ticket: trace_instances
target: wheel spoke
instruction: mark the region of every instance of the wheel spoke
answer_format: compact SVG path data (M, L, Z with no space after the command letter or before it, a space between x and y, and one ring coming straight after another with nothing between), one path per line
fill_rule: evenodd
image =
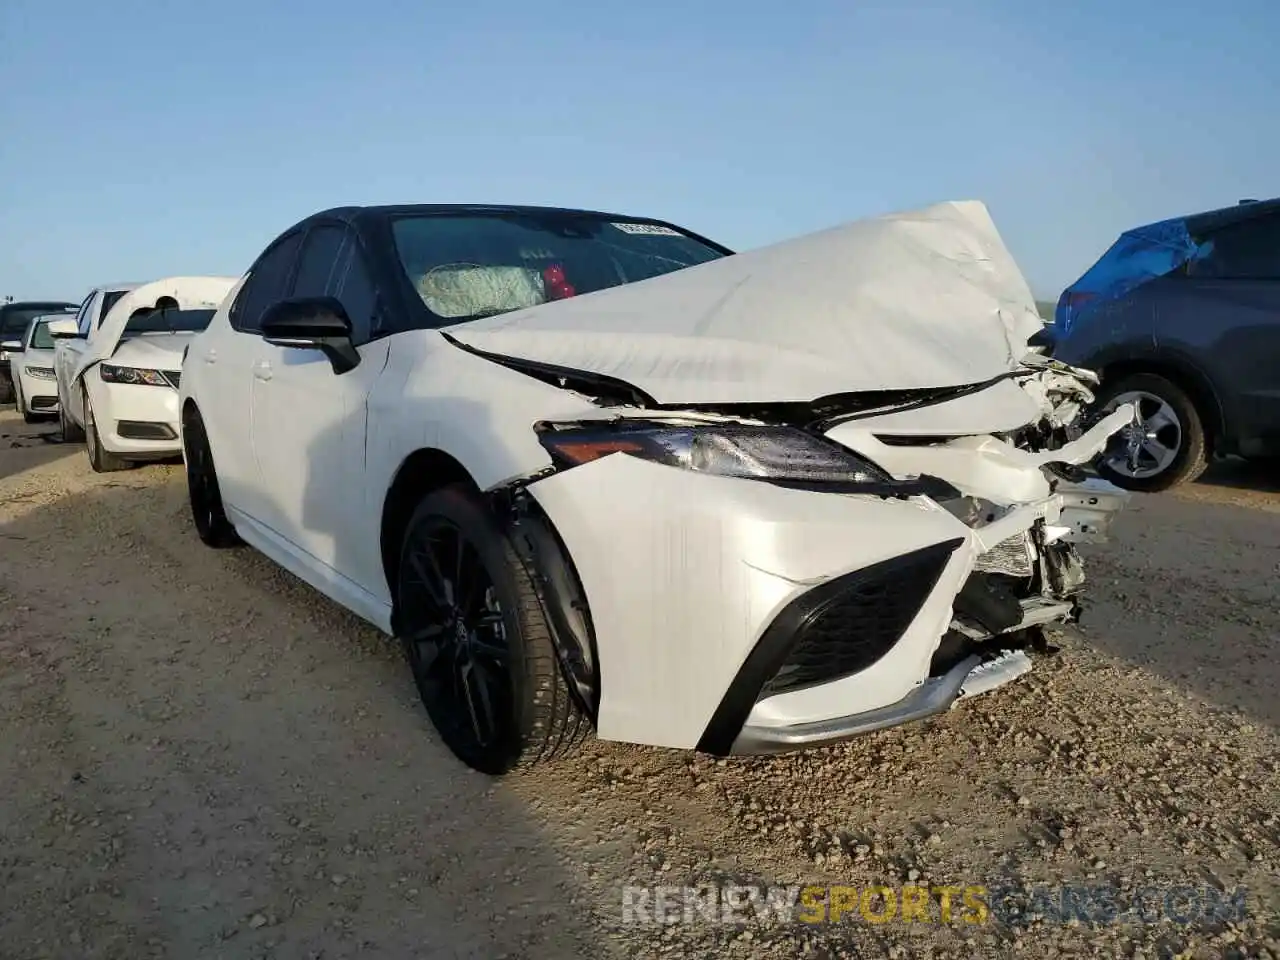
M459 543L458 566L459 601L458 606L460 613L464 618L469 617L487 586L485 574L477 552L465 540Z
M461 666L458 672L473 731L480 746L487 746L496 728L493 706L489 694L488 684L481 668L473 661L466 661Z
M435 613L443 619L450 613L452 606L449 595L450 591L436 559L434 551L429 542L420 549L410 552L408 559L419 584L424 588Z
M1153 460L1157 469L1162 470L1172 463L1177 454L1177 450L1166 445L1156 436L1148 436L1140 445L1141 451Z
M509 652L507 647L500 637L492 639L483 635L478 629L472 636L469 645L473 652L499 664L505 664Z
M1145 420L1145 428L1148 433L1157 433L1169 427L1180 431L1180 423L1169 407L1162 403L1157 410Z

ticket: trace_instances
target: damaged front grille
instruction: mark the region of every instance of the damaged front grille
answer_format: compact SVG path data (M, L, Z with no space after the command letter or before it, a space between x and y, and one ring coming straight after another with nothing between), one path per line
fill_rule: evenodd
M790 648L777 672L764 685L760 698L830 682L866 669L887 653L903 635L936 584L956 545L949 544L912 553L842 577L810 593L824 592L818 603L803 617Z

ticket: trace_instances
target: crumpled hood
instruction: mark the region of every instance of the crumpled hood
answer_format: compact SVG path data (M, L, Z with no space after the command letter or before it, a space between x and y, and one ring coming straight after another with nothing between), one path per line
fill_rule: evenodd
M488 353L577 369L626 381L662 403L719 404L811 400L836 393L952 387L984 382L1016 369L1030 335L1042 327L1030 289L1002 241L983 203L957 202L860 221L651 279L447 328L448 335L465 345Z
M107 362L120 365L168 371L177 371L181 369L183 352L195 334L190 332L145 334L121 341Z

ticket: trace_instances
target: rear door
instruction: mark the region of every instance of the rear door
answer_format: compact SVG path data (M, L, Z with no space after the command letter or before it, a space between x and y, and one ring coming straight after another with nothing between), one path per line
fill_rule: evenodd
M1280 450L1280 215L1253 219L1225 229L1213 236L1211 251L1202 259L1188 265L1187 273L1190 283L1190 306L1200 314L1195 320L1210 326L1216 335L1206 343L1206 365L1218 387L1230 428L1246 454L1267 451L1249 449L1259 444Z

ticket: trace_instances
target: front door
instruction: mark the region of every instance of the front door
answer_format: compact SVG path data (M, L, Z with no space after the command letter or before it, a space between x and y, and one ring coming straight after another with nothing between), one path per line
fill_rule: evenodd
M327 357L319 350L275 346L262 341L253 368L254 447L268 500L264 522L289 541L319 578L357 609L366 607L368 585L359 583L372 558L362 555L377 538L360 535L354 525L363 512L356 506L364 494L365 446L368 397L387 360L387 339L370 340L377 297L356 238L343 224L313 225L305 239L291 296L332 296L341 301L349 316L361 362L353 369L336 375Z

